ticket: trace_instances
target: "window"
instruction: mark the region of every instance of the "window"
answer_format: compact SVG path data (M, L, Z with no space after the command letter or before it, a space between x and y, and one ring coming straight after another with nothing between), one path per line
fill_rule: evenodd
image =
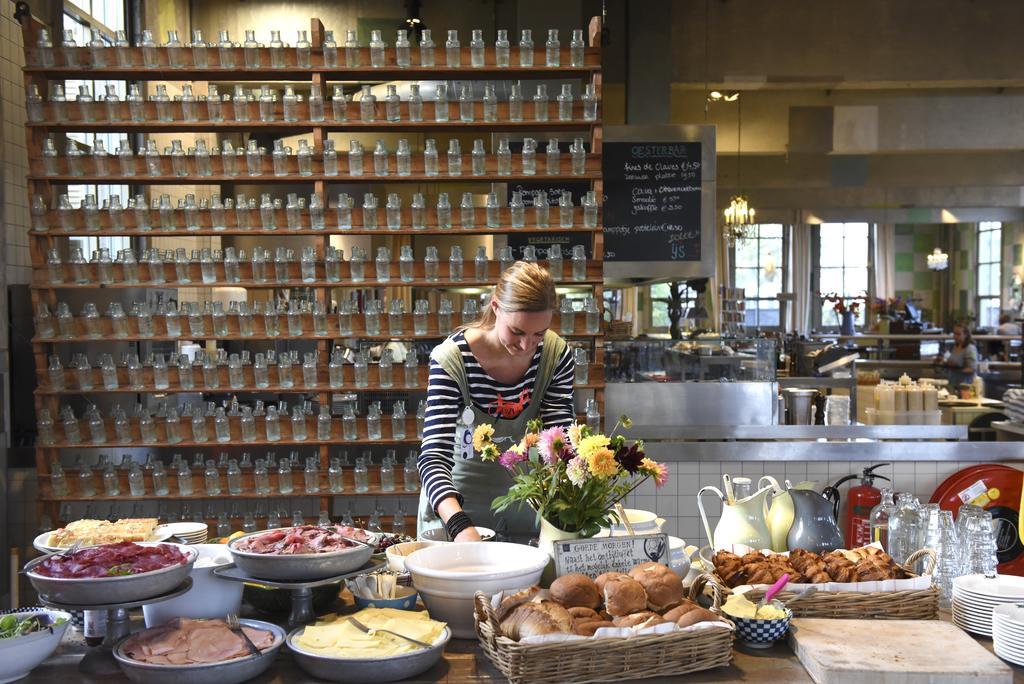
M823 327L838 327L839 321L831 303L824 301L824 294L837 293L849 304L852 298L870 296L873 290L871 283L871 265L870 258L873 235L872 227L867 223L823 223L818 226L815 271L816 286L814 292L818 302L816 325ZM866 305L861 301L856 320L858 326L865 323Z
M751 328L778 328L780 324L779 317L779 303L776 297L782 290L785 281L784 258L785 230L782 224L764 224L752 226L747 232L747 237L738 239L733 248L733 281L736 288L745 291L745 326Z
M667 300L670 295L670 283L665 283L649 286L650 306L650 314L648 322L648 329L653 332L668 332L671 324L668 313L668 306L666 302L657 300ZM688 311L695 305L696 297L696 291L680 282L680 292L682 296L681 309L684 318Z
M978 326L995 329L998 325L998 321L1001 309L1001 261L1002 255L1001 222L980 222L977 227L977 306Z

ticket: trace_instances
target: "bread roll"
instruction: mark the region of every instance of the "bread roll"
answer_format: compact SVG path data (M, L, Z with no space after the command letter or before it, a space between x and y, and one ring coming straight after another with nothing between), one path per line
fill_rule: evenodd
M603 596L606 583L613 579L628 577L626 574L618 572L607 572L597 576L595 580L594 580L600 594Z
M719 621L719 616L706 609L699 606L683 614L683 615L676 620L676 624L680 627L687 627L705 621Z
M662 616L666 621L676 622L681 617L685 614L700 607L695 603L687 599L684 599L681 604L663 613Z
M594 581L585 575L577 573L571 573L557 578L552 584L549 591L552 599L560 603L567 608L576 607L597 608L601 602L601 596Z
M540 588L536 586L532 586L505 597L500 603L496 611L496 618L499 623L505 619L514 610L521 605L531 600L539 594Z
M605 608L608 614L614 617L624 616L644 610L647 605L647 596L642 584L627 576L607 581L604 586L604 596Z
M639 627L641 628L663 623L665 620L657 614L651 611L642 611L628 615L614 618L613 622L616 627Z
M598 629L602 628L615 626L611 621L599 620L581 620L574 624L573 632L578 635L585 636L593 636Z
M583 620L604 620L594 609L577 606L575 607L569 607L567 610L576 622Z
M517 641L526 637L537 636L554 633L570 633L572 629L572 618L564 607L552 601L544 601L526 603L516 608L500 624L501 631L506 636Z
M648 606L651 610L661 611L679 603L683 598L684 590L681 578L665 565L659 563L649 562L634 567L628 574L642 585L647 594Z

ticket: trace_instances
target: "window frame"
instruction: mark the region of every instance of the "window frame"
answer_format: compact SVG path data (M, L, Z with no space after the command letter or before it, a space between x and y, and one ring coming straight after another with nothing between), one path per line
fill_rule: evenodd
M995 329L998 325L998 319L1002 309L1002 221L983 221L976 224L975 235L975 271L978 275L975 294L975 310L977 314L976 326ZM984 235L990 235L994 233L998 235L997 247L990 256L991 261L982 261L981 244ZM983 265L995 270L995 292L982 292L981 272ZM995 321L982 321L983 302L993 301L997 303Z
M666 282L654 283L645 286L645 294L648 305L642 320L643 328L643 332L650 334L667 335L670 333L670 324L663 326L654 326L654 308L656 304L660 305L661 303L655 301L654 288L663 285L668 286L671 281L664 281ZM684 317L689 309L696 304L696 291L683 282L684 292L687 296L682 299L683 303Z
M821 226L828 225L866 224L867 228L867 246L866 275L867 286L866 291L867 302L862 303L861 309L863 318L857 321L857 325L867 325L869 321L870 303L875 297L875 277L874 250L878 224L866 221L831 221L812 225L811 258L811 290L809 294L811 300L812 328L825 332L837 332L841 326L835 316L829 316L832 320L827 322L823 320L822 311L825 301L821 287L821 265L820 261L821 239ZM844 253L843 265L839 267L844 270L858 268L853 266L847 267ZM856 294L843 296L852 298Z
M761 251L760 244L762 240L781 240L781 253L780 262L776 266L777 277L781 283L779 293L785 292L789 266L787 262L787 254L789 250L789 241L791 233L791 225L783 223L767 223L749 226L747 230L748 235L756 230L756 235L744 239L752 239L757 241L757 263L756 267L758 287L760 291L763 274L763 266L760 260ZM745 312L757 311L757 321L753 324L749 323L745 318L743 326L749 330L782 331L785 322L781 320L781 306L777 309L780 317L779 323L773 326L760 324L760 308L756 303L763 301L779 301L777 297L750 297L744 289ZM755 267L743 266L738 265L736 253L736 242L732 241L729 246L730 279L734 287L738 290L737 269L746 269L755 270ZM782 230L781 238L777 237L761 237L761 225L770 226L780 226ZM749 305L755 303L754 309Z

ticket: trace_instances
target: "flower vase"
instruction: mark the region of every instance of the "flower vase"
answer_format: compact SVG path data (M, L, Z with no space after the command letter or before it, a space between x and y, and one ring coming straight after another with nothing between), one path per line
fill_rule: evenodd
M571 532L561 529L550 523L545 519L541 517L538 548L546 552L550 558L549 562L542 575L541 586L548 587L556 577L554 563L554 547L557 542L566 540L577 539L581 537L580 532Z
M856 334L856 330L855 326L856 322L855 313L852 311L846 311L841 314L840 335L849 335L851 336Z

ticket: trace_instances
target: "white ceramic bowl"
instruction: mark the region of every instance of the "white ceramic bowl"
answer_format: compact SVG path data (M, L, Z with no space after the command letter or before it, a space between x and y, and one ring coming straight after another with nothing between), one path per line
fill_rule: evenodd
M393 572L403 573L407 572L405 562L406 558L414 552L420 549L450 543L452 542L421 540L400 543L387 548L385 554L388 564L388 568Z
M517 590L537 584L550 558L544 551L530 546L501 542L469 542L434 546L418 550L404 560L406 568L411 574L413 583L433 618L448 623L456 639L475 639L473 598L476 591L480 591L489 596L505 590Z
M30 671L47 659L58 647L64 634L71 622L71 614L63 611L41 608L4 613L14 615L20 619L35 614L46 614L53 620L64 618L66 622L57 626L20 637L0 640L0 683L15 681L28 675Z
M212 618L223 618L229 613L237 614L240 608L243 590L243 583L222 579L213 574L214 568L232 563L232 557L226 545L216 544L198 544L191 547L198 551L199 556L190 573L193 583L191 589L181 596L162 602L143 606L146 627L150 628L162 624L176 617L184 617L197 619Z
M425 530L417 536L420 541L429 541L450 543L446 531L444 527L438 527ZM481 541L489 541L495 537L495 531L487 527L476 526L476 530L481 537Z

